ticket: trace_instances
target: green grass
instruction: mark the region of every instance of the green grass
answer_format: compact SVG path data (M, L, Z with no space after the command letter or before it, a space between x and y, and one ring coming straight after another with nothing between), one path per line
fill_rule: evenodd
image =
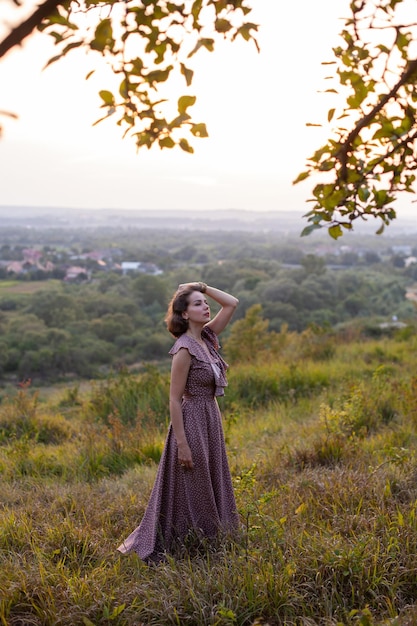
M35 390L23 389L0 405L0 624L7 626L16 624L102 626L176 625L315 625L410 626L417 623L417 575L415 559L417 552L417 390L415 337L404 342L397 338L335 344L326 359L294 353L257 364L232 366L226 398L221 402L232 474L242 525L239 536L183 553L159 566L147 567L134 556L121 557L115 547L140 521L152 487L166 429L163 406L167 390L167 377L152 370L139 376L112 378L80 393L78 387L63 389L41 401Z
M37 281L0 280L0 296L12 294L32 294L40 290L52 289L60 284L60 280Z
M18 286L18 281L14 280L1 280L0 283L0 289L8 289L11 287L15 287L17 284Z

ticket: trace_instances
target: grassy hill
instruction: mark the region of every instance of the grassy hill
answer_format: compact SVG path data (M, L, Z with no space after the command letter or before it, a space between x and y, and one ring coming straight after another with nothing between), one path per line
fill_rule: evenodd
M92 385L85 391L74 385L43 398L26 385L0 404L0 623L5 626L20 625L208 625L386 625L409 626L417 623L417 565L417 463L415 454L417 434L417 334L409 328L391 337L368 339L360 336L318 337L290 335L278 345L260 352L257 360L232 365L227 395L221 406L230 462L242 525L239 537L213 545L193 546L165 564L149 568L134 557L121 557L114 548L138 524L149 496L163 444L167 422L169 376L151 368L138 377L123 373Z

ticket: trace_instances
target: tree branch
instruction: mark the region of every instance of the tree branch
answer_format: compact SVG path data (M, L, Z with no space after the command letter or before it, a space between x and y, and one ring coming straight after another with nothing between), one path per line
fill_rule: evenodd
M26 37L31 34L34 29L40 25L43 19L53 13L58 6L63 4L63 0L45 0L34 12L32 15L20 24L9 33L4 40L0 42L0 58L4 56L9 51L14 47L21 44Z
M385 94L369 113L360 119L356 126L351 131L335 157L341 162L341 179L346 181L347 177L347 160L348 154L354 141L362 129L369 126L372 121L379 111L387 104L390 99L396 95L399 90L409 79L413 73L417 72L417 59L409 62L408 66L401 76L399 81L394 86L389 93Z

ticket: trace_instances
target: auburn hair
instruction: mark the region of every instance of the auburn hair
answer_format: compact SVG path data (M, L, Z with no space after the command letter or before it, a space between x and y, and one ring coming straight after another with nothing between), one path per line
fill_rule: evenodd
M196 291L203 293L204 286L198 282L178 289L173 296L169 304L165 320L168 330L174 337L178 338L188 330L188 320L184 319L183 314L187 309L189 302L189 296Z

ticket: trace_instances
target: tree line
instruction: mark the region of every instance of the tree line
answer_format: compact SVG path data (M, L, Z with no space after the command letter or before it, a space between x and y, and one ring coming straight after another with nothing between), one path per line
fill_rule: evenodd
M358 256L352 265L334 267L323 258L298 251L300 257L291 264L272 258L266 258L265 245L251 241L245 249L250 256L245 258L240 245L241 258L226 258L202 262L203 255L214 257L201 247L187 243L171 254L174 258L162 275L133 274L123 275L113 272L95 272L90 282L69 285L58 281L43 282L33 293L14 293L6 289L0 291L0 375L3 380L22 380L26 378L53 381L70 377L89 378L107 374L110 369L140 367L145 363L169 363L167 354L173 341L164 324L167 303L179 282L200 279L231 292L239 298L240 303L234 322L242 320L255 305L260 305L262 318L267 322L269 332L280 333L283 328L300 333L311 325L330 330L342 325L360 321L388 321L394 316L402 320L414 320L415 308L405 297L407 287L414 279L415 266L397 268L392 258L371 263ZM229 256L233 257L237 249L229 241Z

